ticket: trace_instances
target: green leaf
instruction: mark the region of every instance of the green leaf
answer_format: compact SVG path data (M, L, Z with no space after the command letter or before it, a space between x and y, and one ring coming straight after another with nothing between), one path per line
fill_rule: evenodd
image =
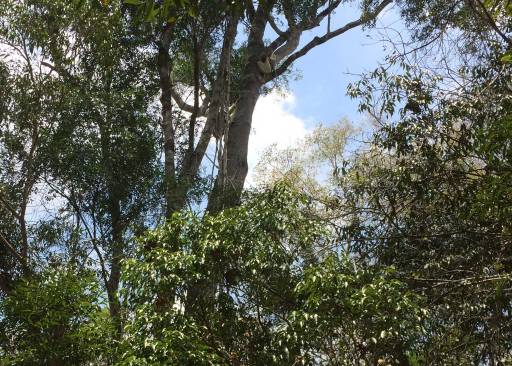
M124 4L130 5L139 6L143 4L143 1L139 0L124 0Z
M507 63L511 63L512 61L512 53L507 53L501 57L501 61Z

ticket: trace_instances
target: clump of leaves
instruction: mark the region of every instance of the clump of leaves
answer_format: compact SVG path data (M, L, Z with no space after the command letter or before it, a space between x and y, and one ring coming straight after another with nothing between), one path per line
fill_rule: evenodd
M339 247L328 248L325 244L330 236L328 228L314 217L308 199L279 183L274 188L249 196L241 207L227 210L217 215L200 217L189 214L177 214L165 225L149 233L141 240L137 258L126 261L124 274L125 298L129 308L128 322L125 329L123 365L159 365L163 364L234 365L330 364L329 357L336 357L340 365L355 360L372 360L384 355L392 358L399 345L405 345L409 336L418 330L419 315L418 298L407 292L403 284L393 279L393 272L388 269L376 271L359 269L352 260L339 253Z
M59 267L48 269L39 274L21 281L9 296L0 303L0 366L13 365L84 365L93 362L103 362L109 358L108 351L112 345L110 341L112 335L109 320L94 273L87 271L79 271L71 267Z

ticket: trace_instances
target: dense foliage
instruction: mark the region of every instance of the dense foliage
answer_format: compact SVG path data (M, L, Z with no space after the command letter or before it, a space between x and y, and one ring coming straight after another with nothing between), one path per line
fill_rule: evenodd
M406 290L405 285L394 279L393 268L364 269L326 243L328 235L319 223L309 217L305 197L293 193L281 185L272 190L250 198L239 208L227 210L218 215L201 217L177 215L164 226L144 238L141 243L140 257L126 262L125 275L127 301L133 314L126 326L126 365L193 364L263 364L267 365L296 364L351 364L359 359L366 359L370 364L379 358L396 356L398 347L404 347L419 328L420 312L418 305L419 298ZM191 300L187 293L199 291L203 294Z
M424 96L412 95L422 102L416 112L407 111L398 122L387 125L378 132L373 149L354 162L354 170L346 176L344 197L365 214L354 216L345 234L354 242L354 252L363 257L376 259L384 265L394 264L402 278L431 300L430 310L435 315L423 340L425 349L420 359L427 363L464 364L510 362L510 329L511 293L510 210L511 200L510 181L511 175L510 84L510 69L499 62L500 54L495 54L489 62L470 69L472 84L461 96L433 95L439 90L434 83L422 85ZM409 76L404 75L396 80L407 81ZM404 88L410 99L412 93ZM386 85L394 85L391 79Z
M381 365L512 365L512 7L509 1L467 0L441 1L322 1L80 0L7 0L0 2L0 365ZM356 27L373 27L377 16L392 5L410 34L383 40L389 52L383 64L348 87L348 94L360 101L359 109L371 123L360 143L360 130L349 121L320 126L294 147L282 150L270 146L255 170L258 188L242 191L247 171L247 149L253 111L259 96L287 85L295 61L316 47ZM354 20L335 29L331 16L345 5L360 12ZM327 31L318 37L303 37L311 30L321 31L325 24Z
M103 363L109 360L113 345L111 336L113 332L105 307L105 300L93 273L89 271L79 271L75 268L56 266L20 282L12 293L1 305L0 337L2 344L0 351L0 365L75 365L86 364L90 362Z

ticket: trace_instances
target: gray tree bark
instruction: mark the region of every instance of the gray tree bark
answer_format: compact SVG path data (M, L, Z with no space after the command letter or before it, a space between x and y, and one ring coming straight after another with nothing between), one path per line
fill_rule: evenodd
M158 53L157 64L160 81L161 97L160 96L162 118L161 125L163 136L164 164L164 179L166 207L166 217L170 217L171 213L179 209L179 199L176 195L175 152L175 134L172 115L172 90L171 67L171 59L169 53L170 45L172 38L172 28L168 25L163 31L160 37L158 48Z
M274 2L266 2L258 7L253 16L247 49L247 60L244 68L239 96L232 121L229 126L225 149L225 166L220 167L213 190L210 195L207 210L211 213L217 212L226 207L238 205L248 171L247 157L249 137L251 129L253 112L260 94L260 89L264 82L263 76L256 63L266 55L266 50L263 40L265 30Z

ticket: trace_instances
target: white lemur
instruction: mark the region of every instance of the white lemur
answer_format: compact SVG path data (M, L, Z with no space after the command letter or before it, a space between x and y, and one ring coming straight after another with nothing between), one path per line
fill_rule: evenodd
M273 73L275 71L276 61L276 56L273 52L270 56L264 55L261 58L257 63L259 69L264 75Z

